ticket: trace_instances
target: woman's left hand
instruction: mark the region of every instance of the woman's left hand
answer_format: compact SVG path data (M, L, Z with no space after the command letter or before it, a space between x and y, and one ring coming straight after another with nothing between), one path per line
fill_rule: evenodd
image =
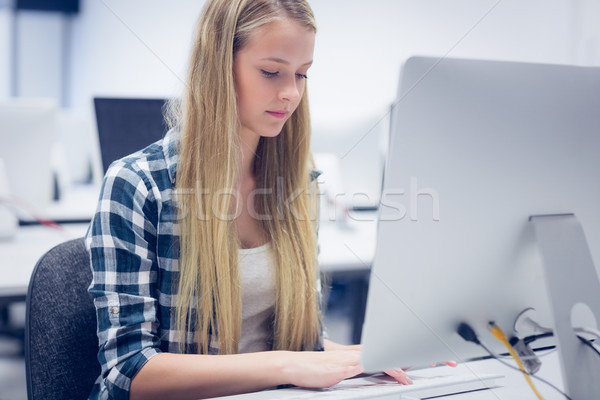
M406 373L403 369L391 369L383 372L388 375L395 379L398 383L406 385L413 383ZM326 338L324 342L326 351L337 350L345 350L362 351L362 345L341 345L331 341Z
M405 371L411 368L401 369L400 367L395 369L391 369L384 371L384 373L395 379L398 383L406 385L414 383L411 379L410 379ZM327 339L325 339L324 342L325 346L325 350L347 350L362 351L362 345L344 345L338 344ZM456 367L457 363L454 361L447 361L442 363L432 363L431 366L434 366L443 364L452 367Z

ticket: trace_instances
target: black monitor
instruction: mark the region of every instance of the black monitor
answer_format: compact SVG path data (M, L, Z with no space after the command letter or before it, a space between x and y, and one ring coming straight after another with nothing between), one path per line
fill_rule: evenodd
M163 138L168 129L163 112L167 99L114 98L94 98L94 105L96 117L100 151L104 173L113 161L139 150L154 142Z
M80 4L80 0L15 0L14 7L18 10L49 11L63 12L69 14L74 14L79 12Z

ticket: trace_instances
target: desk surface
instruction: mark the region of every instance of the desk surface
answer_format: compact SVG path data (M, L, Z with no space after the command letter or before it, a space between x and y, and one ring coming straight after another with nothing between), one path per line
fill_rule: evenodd
M344 223L326 221L320 223L319 232L319 264L323 272L344 272L370 269L375 253L376 241L377 214L373 212L353 212Z
M505 377L497 381L498 386L491 389L455 394L436 398L452 400L536 400L537 396L533 392L520 372L504 366L495 360L489 359L462 364L455 368L451 368L446 366L413 371L408 373L417 376L436 376L458 374L458 375L499 374ZM280 390L271 390L232 396L219 397L219 399L238 400L290 399L295 398L299 399L320 398L334 399L339 398L350 398L341 391L337 396L335 392L310 392L300 389L284 389ZM553 351L541 357L543 363L541 369L536 375L561 388L563 387L557 352ZM539 381L534 379L534 384L545 400L563 400L566 398L550 387ZM401 400L409 397L402 397L397 394L382 397L378 396L379 400L390 399ZM516 366L512 360L505 360L510 364Z
M85 235L88 224L74 224L72 225L64 225L62 229L58 230L43 226L29 226L19 227L15 235L12 239L0 242L0 296L6 294L19 292L26 293L27 288L31 274L39 258L47 251L59 243Z
M53 202L43 209L37 210L40 215L49 220L56 221L87 221L91 220L96 208L100 191L100 187L90 184L80 184L61 191L61 198L58 202ZM30 213L25 210L17 209L18 216L21 221L30 222L36 222Z

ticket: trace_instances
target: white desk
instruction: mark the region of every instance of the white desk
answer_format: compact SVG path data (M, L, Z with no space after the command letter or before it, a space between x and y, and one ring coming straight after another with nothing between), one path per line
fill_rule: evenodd
M520 372L507 368L495 360L489 359L462 364L455 368L451 368L446 366L413 371L409 371L409 375L420 376L458 375L497 374L505 376L497 381L498 386L494 388L439 397L435 398L454 400L537 400L537 396L533 392ZM340 392L337 397L334 392L325 392L309 391L294 388L290 389L271 390L232 396L219 397L219 399L235 400L296 399L322 398L326 399L347 398L348 393ZM554 352L542 357L543 364L537 375L550 382L562 389L563 385L558 360L558 354ZM561 394L541 382L534 379L534 384L545 400L562 400L566 399ZM376 397L382 400L388 399L400 400L415 397L403 397L399 394ZM516 365L511 360L507 360L512 365Z
M468 370L478 373L497 373L505 375L504 382L500 382L500 387L493 389L478 392L464 393L451 399L470 400L535 400L537 397L530 388L522 373L508 368L494 360L489 359L460 365L457 369ZM542 365L540 370L536 375L550 382L562 390L564 387L561 374L558 355L557 351L547 351L540 352L540 354L548 354L541 357ZM545 400L565 400L565 397L547 385L534 378L533 383ZM503 359L510 364L516 367L516 364L510 359ZM443 367L449 369L449 367Z
M337 222L321 221L319 228L319 264L322 271L327 273L361 271L370 269L375 254L376 240L377 214L373 212L352 212L349 219L343 224Z
M37 262L42 255L56 245L67 240L83 236L89 224L65 225L60 231L44 226L23 226L18 228L14 237L9 240L0 241L0 333L23 340L23 326L15 326L11 323L9 309L11 304L25 301L30 277Z
M60 231L41 225L23 226L18 228L15 236L11 239L4 241L0 241L0 295L9 291L15 292L20 291L24 294L27 288L31 274L39 258L47 251L56 245L60 243L74 238L81 237L85 234L88 224L65 224Z
M25 301L28 286L31 274L37 262L42 255L56 245L67 240L83 236L88 226L87 222L75 224L66 224L59 230L39 225L31 225L18 227L14 236L7 239L0 240L0 333L18 338L23 340L23 327L11 324L9 310L12 303ZM45 209L36 211L43 218L56 221L89 221L96 206L99 191L98 187L91 185L82 185L71 188L63 193L61 200L51 204ZM17 208L19 219L25 222L36 222L28 209Z
M40 225L30 225L18 227L15 236L9 239L0 241L0 303L10 297L20 296L24 299L31 274L39 258L47 251L61 242L84 236L89 223L96 207L99 190L98 186L90 185L75 186L64 192L60 201L51 204L39 214L46 219L56 221L79 221L79 223L70 224L63 224L59 230ZM33 217L22 210L18 218L25 222L34 222Z
M51 203L42 210L39 210L39 214L45 218L54 221L87 221L91 220L96 208L100 191L100 187L92 184L82 184L73 186L63 190L59 201ZM32 216L23 210L17 210L19 219L26 222L35 222Z

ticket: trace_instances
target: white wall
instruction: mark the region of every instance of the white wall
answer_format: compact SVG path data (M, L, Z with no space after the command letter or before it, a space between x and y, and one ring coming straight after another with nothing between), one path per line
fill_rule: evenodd
M319 28L314 66L310 72L310 96L315 122L339 123L342 118L368 118L386 108L395 96L399 69L404 60L414 54L460 57L470 57L592 65L600 64L600 4L595 0L452 0L309 0L315 12ZM169 2L158 0L81 0L81 11L74 19L71 28L72 54L65 67L58 58L61 50L61 16L53 13L24 13L19 18L20 87L24 93L52 94L59 90L56 69L68 68L71 72L66 97L74 108L89 107L91 97L99 95L148 96L173 96L180 92L185 74L193 27L204 1L180 0ZM8 10L0 8L0 55L8 55ZM7 84L7 57L0 57L0 96Z
M311 2L319 22L319 30L315 70L312 74L311 100L318 118L326 118L320 110L334 107L337 113L327 113L338 120L340 113L352 116L369 114L393 101L396 92L399 68L405 59L414 54L457 57L469 57L559 63L571 63L573 8L570 0L531 0L526 2L519 0L452 0L426 0L422 1L400 0L316 0Z
M411 54L589 65L600 65L600 2L594 0L309 0L317 19L318 31L314 65L309 72L309 89L314 131L314 148L319 151L332 151L342 158L344 172L348 171L346 185L355 191L358 187L370 192L377 192L381 167L381 148L388 126L388 110L395 97L400 67ZM204 2L199 0L178 0L167 2L160 0L81 0L81 10L69 26L72 43L71 58L64 67L47 51L48 43L56 43L56 27L51 29L52 17L30 23L22 34L32 56L38 55L37 64L50 68L44 72L27 71L28 81L18 83L27 92L52 93L53 65L69 69L69 79L62 88L68 91L62 94L71 108L92 118L92 98L96 96L167 97L179 95L184 82L194 26ZM0 90L2 90L2 69L0 65ZM26 39L39 37L42 32L44 40Z
M415 54L462 57L474 57L558 63L576 63L584 60L573 53L579 39L574 25L578 22L577 12L584 14L580 4L571 0L502 0L423 0L311 0L319 28L314 66L310 72L310 96L315 121L338 121L350 117L367 117L387 106L394 99L400 65L409 56ZM74 107L87 105L91 96L103 94L150 96L176 95L180 90L187 63L193 26L204 2L189 0L166 2L158 0L103 0L82 0L81 11L73 26L72 90L69 96Z
M600 65L600 1L596 0L578 0L574 2L575 14L577 19L574 25L575 36L576 38L574 49L574 56L578 64L587 65Z
M9 97L11 92L10 84L11 68L11 25L12 17L9 9L0 7L0 99Z
M64 15L57 13L26 11L17 12L15 20L17 40L17 95L24 97L49 97L57 99L58 104L60 104L63 84L62 77L63 61L63 33Z
M73 41L70 101L74 108L91 106L91 99L95 96L130 96L153 97L176 96L181 92L182 83L185 79L186 67L194 24L203 5L203 1L191 0L178 0L174 2L139 0L82 0L80 14L74 22L72 34Z
M582 54L594 52L578 45L587 27L580 26L582 16L592 6L593 0L502 0L309 0L317 19L318 31L314 65L309 72L309 90L314 130L314 149L321 151L332 151L342 158L347 187L352 191L377 192L381 167L381 143L387 132L387 113L396 93L400 66L411 54L484 58L557 63L579 63L595 60ZM178 0L174 2L155 0L82 0L80 14L74 22L72 34L73 44L70 102L75 108L90 109L92 96L109 95L158 97L179 95L184 79L193 27L204 1Z

